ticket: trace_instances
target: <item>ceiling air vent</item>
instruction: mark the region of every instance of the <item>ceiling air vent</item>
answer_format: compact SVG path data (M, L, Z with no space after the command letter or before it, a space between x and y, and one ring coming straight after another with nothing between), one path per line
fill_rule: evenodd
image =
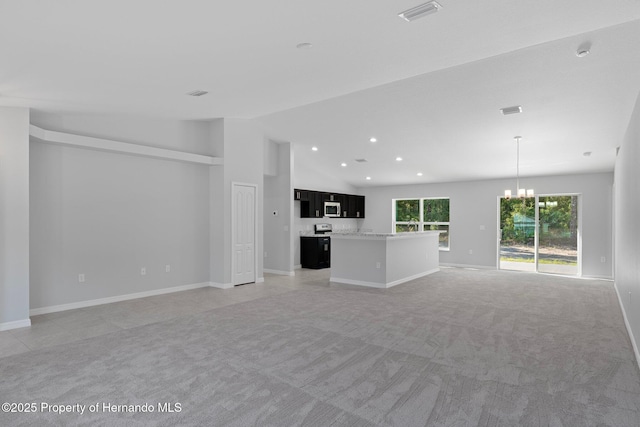
M208 92L207 91L199 90L194 90L194 91L187 93L187 95L197 97L202 96L208 94Z
M367 161L367 159L363 158L358 158L360 159L355 159L356 162L361 163L366 163Z
M425 16L439 11L443 7L435 1L431 1L426 3L425 3L407 10L398 14L398 16L407 21L410 22Z

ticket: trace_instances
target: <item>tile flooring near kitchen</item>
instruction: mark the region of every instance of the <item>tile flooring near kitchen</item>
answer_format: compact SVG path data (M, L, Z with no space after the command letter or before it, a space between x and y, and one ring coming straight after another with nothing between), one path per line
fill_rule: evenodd
M265 282L226 289L205 288L32 317L32 327L0 332L0 395L20 401L38 400L57 403L110 401L118 403L137 403L151 399L182 403L182 413L67 415L61 418L53 414L0 414L0 425L93 424L145 425L412 426L543 426L640 426L640 374L612 282L516 272L443 268L440 272L386 290L329 283L329 270L297 270L295 277L265 275Z

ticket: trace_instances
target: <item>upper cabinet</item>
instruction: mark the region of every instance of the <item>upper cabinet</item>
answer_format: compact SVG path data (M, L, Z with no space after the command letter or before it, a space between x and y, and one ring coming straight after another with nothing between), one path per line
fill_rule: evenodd
M355 198L355 202L356 206L355 215L356 218L364 218L365 216L365 198L364 196L356 195Z
M340 218L355 218L360 219L365 217L365 196L323 192L310 190L298 189L294 189L294 200L300 201L300 216L303 218L320 218L324 217L324 202L328 201L340 203Z

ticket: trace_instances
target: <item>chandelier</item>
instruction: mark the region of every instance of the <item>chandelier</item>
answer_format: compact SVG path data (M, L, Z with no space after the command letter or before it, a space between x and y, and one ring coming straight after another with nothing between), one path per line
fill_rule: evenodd
M520 188L519 177L519 147L521 136L514 137L517 144L517 151L516 174L516 193L518 198L533 197L534 195L534 190L530 189ZM504 193L504 199L511 199L512 193L510 189L506 189Z

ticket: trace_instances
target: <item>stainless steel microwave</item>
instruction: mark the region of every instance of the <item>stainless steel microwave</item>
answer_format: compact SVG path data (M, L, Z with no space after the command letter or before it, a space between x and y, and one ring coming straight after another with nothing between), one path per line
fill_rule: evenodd
M326 201L324 203L324 216L327 217L340 217L341 207L340 203L338 202Z

